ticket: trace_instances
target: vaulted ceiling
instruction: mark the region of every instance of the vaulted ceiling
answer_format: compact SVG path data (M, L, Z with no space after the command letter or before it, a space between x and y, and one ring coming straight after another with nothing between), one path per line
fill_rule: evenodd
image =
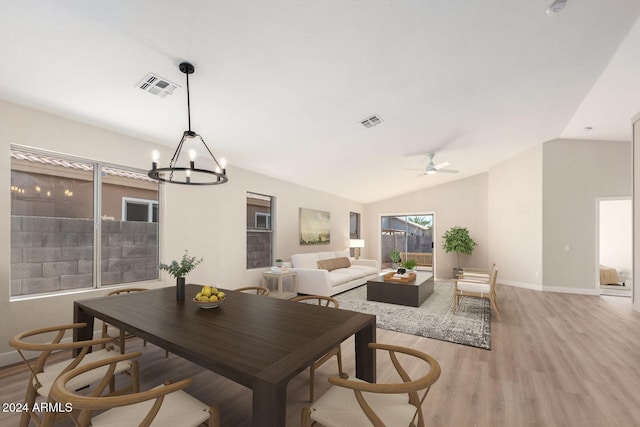
M177 64L188 59L197 69L190 78L192 127L202 135L218 157L228 158L231 180L235 166L366 203L483 172L503 160L555 138L631 140L630 118L640 111L640 25L638 0L570 0L558 15L544 13L551 0L340 0L307 1L113 0L33 0L26 2L2 0L0 19L0 95L3 99L175 148L187 125L185 79ZM136 85L150 71L181 86L163 99L140 90ZM435 163L446 162L459 173L422 176L411 168L425 168L429 152L435 152ZM360 122L375 114L383 120L379 125L366 129Z

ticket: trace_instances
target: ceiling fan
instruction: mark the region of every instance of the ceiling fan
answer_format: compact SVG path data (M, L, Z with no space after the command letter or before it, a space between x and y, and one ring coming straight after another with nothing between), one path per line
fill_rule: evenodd
M406 169L409 170L419 170L424 172L417 176L428 175L432 175L438 173L457 173L460 171L449 169L443 169L451 164L448 162L443 162L436 165L433 160L435 153L429 153L428 155L429 161L424 169Z

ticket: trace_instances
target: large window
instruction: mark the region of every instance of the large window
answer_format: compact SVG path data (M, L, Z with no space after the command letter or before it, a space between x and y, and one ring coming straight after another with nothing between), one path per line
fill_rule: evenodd
M433 224L434 218L432 214L419 214L417 215L407 215L385 216L381 216L381 253L382 267L387 268L392 267L392 261L389 254L393 250L400 252L402 262L408 259L416 260L418 268L433 269Z
M88 288L104 285L154 279L158 278L158 229L157 218L158 184L147 177L145 173L119 166L109 165L52 153L12 146L11 157L11 296L21 296ZM126 200L143 200L147 202L146 214L130 211L135 218L128 218L122 207Z
M272 265L273 259L273 224L272 220L273 204L273 197L249 192L247 194L247 263L247 269L252 269L268 267Z

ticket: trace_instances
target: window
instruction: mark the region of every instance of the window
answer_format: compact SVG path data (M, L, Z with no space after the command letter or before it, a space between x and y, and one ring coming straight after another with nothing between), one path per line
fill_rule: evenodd
M273 197L249 192L247 194L247 269L252 269L268 267L273 264L273 225L271 220L273 207Z
M122 216L124 221L154 222L158 222L158 204L157 200L134 199L136 198L122 197L123 207Z
M350 239L361 239L360 232L360 213L350 212ZM350 248L350 256L353 257L355 256L355 248Z
M143 172L53 153L11 146L11 296L22 296L102 286L102 285L158 278L158 233L157 216L158 184L147 177ZM156 219L156 223L146 224L132 221L122 214L123 197L143 199L156 205L150 212L147 204L147 214Z

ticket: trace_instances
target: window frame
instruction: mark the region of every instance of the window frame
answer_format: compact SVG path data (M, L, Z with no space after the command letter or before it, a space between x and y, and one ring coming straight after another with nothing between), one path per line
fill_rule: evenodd
M246 236L248 237L250 233L270 233L270 243L269 247L270 257L269 264L265 266L249 267L248 263L248 259L245 259L245 266L247 271L258 270L263 270L266 268L270 268L275 254L276 236L276 226L274 223L273 219L275 215L276 203L276 197L269 195L252 191L246 191L245 202L245 213L248 205L249 195L254 195L260 197L269 198L270 207L268 214L260 212L256 212L254 216L253 227L249 227L248 222L246 220L247 225L246 230ZM259 213L267 217L267 228L257 228L257 217ZM245 248L245 258L247 258L249 253L248 244Z
M127 221L127 203L134 203L142 205L147 205L147 221L137 221L142 222L153 223L153 210L154 206L159 208L159 202L154 200L148 199L135 198L123 196L122 199L122 221Z
M92 281L91 286L27 294L13 295L9 291L9 301L15 301L49 297L92 291L103 288L101 277L102 263L102 217L103 179L102 172L104 167L126 172L146 175L146 171L138 168L101 161L39 148L24 146L17 144L10 144L10 172L15 170L12 163L14 151L44 156L66 161L90 164L93 168L93 197L92 208L93 250L92 269ZM158 198L157 202L149 199L138 199L147 202L155 202L149 204L149 211L150 219L153 220L153 205L157 205L158 212L157 251L158 257L161 252L160 208L162 201L162 194L161 187L158 182L157 192ZM109 287L138 283L155 281L159 280L159 268L155 278L146 279L133 282L121 282L104 285L104 287ZM13 200L10 200L10 222L13 217L12 206ZM11 239L10 244L10 254L14 251ZM13 266L10 266L10 277L12 277ZM137 198L128 198L132 201ZM123 210L125 205L123 201Z

